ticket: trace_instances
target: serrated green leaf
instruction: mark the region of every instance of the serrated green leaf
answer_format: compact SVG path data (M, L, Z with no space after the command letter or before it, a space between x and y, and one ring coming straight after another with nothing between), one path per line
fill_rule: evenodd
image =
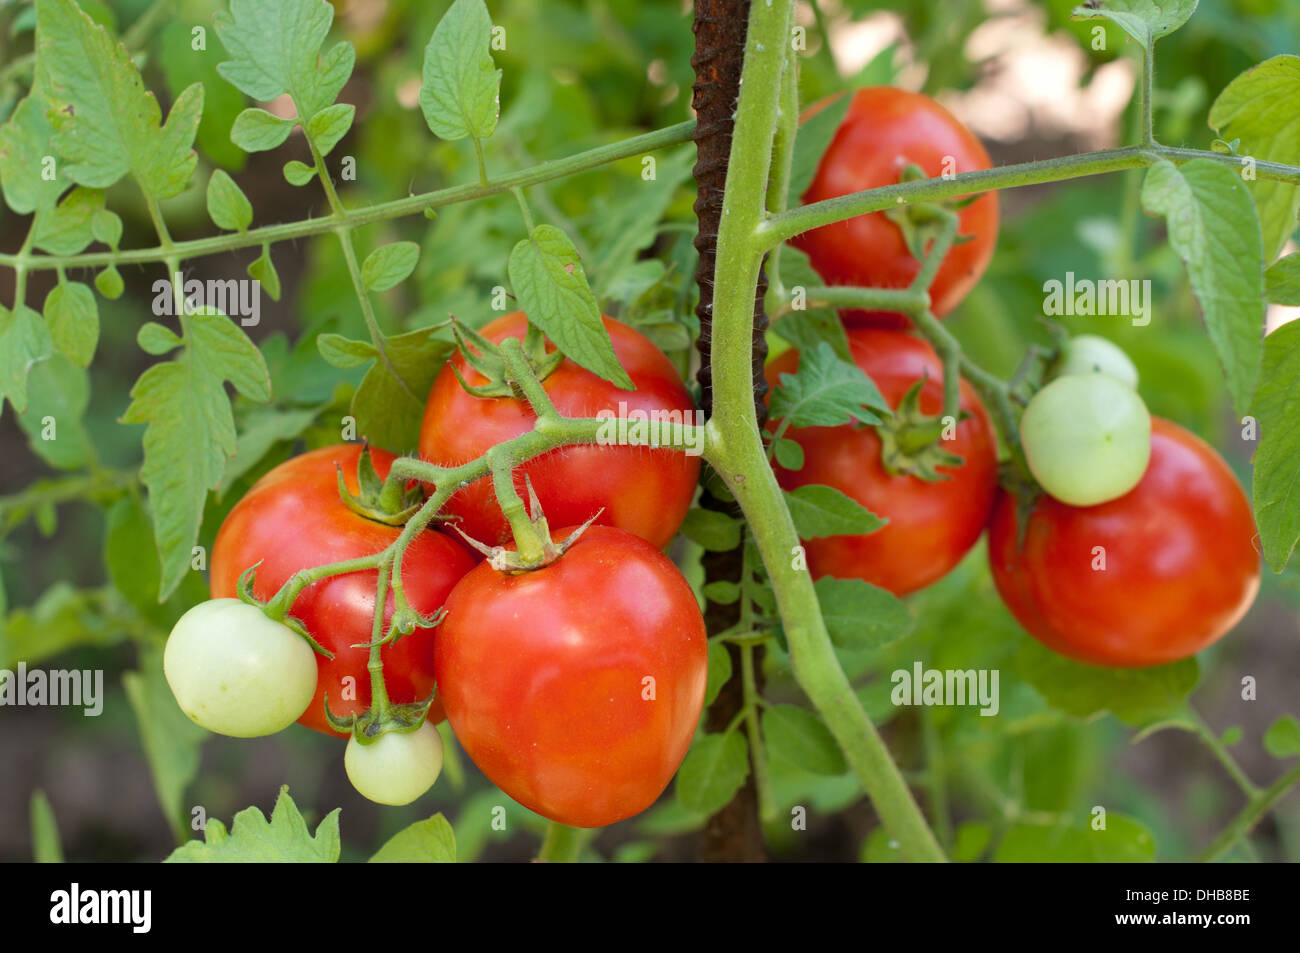
M103 207L103 194L101 190L89 189L77 186L54 207L38 209L33 227L33 243L36 247L55 255L74 255L85 249L93 239L91 224L95 211Z
M910 633L914 622L906 604L888 591L859 579L840 579L827 576L816 581L815 588L829 635L836 646L852 650L859 650L878 647L900 639Z
M98 208L93 214L91 220L91 232L94 239L116 250L120 240L123 229L123 224L121 219L117 214L106 208Z
M17 413L22 413L28 408L27 381L29 372L34 363L49 356L53 346L45 324L38 313L22 304L13 312L0 304L0 410L3 410L3 401L7 399Z
M212 221L222 230L244 232L252 222L253 211L251 204L241 189L224 170L217 169L212 174L209 180L206 193L207 210Z
M233 171L242 167L246 159L245 153L231 142L230 131L236 116L245 108L246 100L242 93L219 76L216 69L219 53L194 50L194 25L179 16L163 26L151 51L162 70L168 91L173 99L194 82L204 86L204 108L196 136L199 151L214 163Z
M1300 540L1300 428L1296 423L1300 418L1300 390L1295 386L1300 377L1300 322L1288 322L1266 336L1260 382L1250 411L1259 424L1259 445L1254 455L1252 498L1262 553L1274 572L1282 573Z
M725 643L718 641L710 641L708 651L708 668L705 691L704 706L706 710L715 700L723 685L730 679L733 669L730 653Z
M1266 296L1268 301L1285 306L1300 306L1300 253L1295 253L1278 260L1265 271Z
M51 141L55 132L47 114L50 108L38 77L36 85L16 106L8 121L0 129L0 184L3 188L6 202L13 211L19 214L29 214L40 209L53 208L61 194L72 185L57 159ZM53 175L47 177L47 171L52 171Z
M450 824L440 812L425 820L414 823L393 836L370 858L370 863L456 863L456 849L454 833Z
M798 371L794 374L780 374L780 384L773 393L769 413L774 420L787 419L792 427L833 426L858 421L865 423L879 423L880 419L871 409L888 410L886 403L873 382L860 368L837 357L830 346L823 342L814 351L801 353Z
M341 846L338 821L340 809L334 809L319 824L314 835L310 832L300 811L290 796L287 785L282 787L269 822L257 807L249 807L236 814L229 832L219 820L209 818L205 831L205 842L192 840L175 850L164 862L211 863L238 862L306 862L333 863L338 861Z
M178 840L186 836L188 816L183 803L184 792L198 774L200 747L209 734L193 723L179 708L164 676L161 648L150 648L141 652L141 671L124 674L123 681L128 700L134 713L156 792L164 814Z
M315 168L295 159L287 162L283 168L284 178L292 185L300 187L309 183L316 175Z
M874 532L888 522L869 511L859 503L833 487L821 485L807 485L783 493L801 540L836 535L859 535Z
M499 91L501 71L496 69L489 49L492 25L484 0L456 0L441 19L425 49L419 103L429 129L442 139L453 141L468 137L480 140L489 138L495 130L499 114Z
M1070 18L1077 20L1091 20L1104 19L1115 23L1146 49L1150 49L1155 41L1175 31L1187 22L1196 9L1199 0L1105 0L1104 5L1075 7Z
M1283 759L1300 755L1300 722L1293 715L1285 714L1275 720L1266 731L1263 738L1265 750L1275 758Z
M688 511L680 529L680 533L709 551L727 551L735 548L740 542L741 523L731 515L714 510L697 508L693 508Z
M1238 415L1245 415L1259 375L1264 321L1263 249L1258 218L1247 188L1236 173L1212 160L1199 158L1179 167L1164 159L1149 169L1142 185L1141 200L1147 213L1165 216L1170 243L1184 263L1193 289L1201 306L1206 327L1218 353Z
M440 329L429 327L385 339L385 348L392 368L377 360L366 374L353 397L352 412L356 419L358 433L377 445L398 453L412 452L416 449L426 398L434 378L454 349L454 343L437 335Z
M271 256L269 243L263 245L262 254L248 266L247 271L249 277L259 282L261 287L273 301L279 301L281 294L281 285L279 276Z
M581 261L571 241L563 231L550 225L538 225L529 237L516 244L509 257L508 272L520 304L530 322L543 332L563 354L581 366L625 389L634 389L631 380L618 361L595 298L587 282Z
M202 111L203 85L193 84L176 97L165 125L161 123L161 111L155 96L147 90L126 49L78 8L74 0L38 0L36 40L39 68L45 80L55 133L52 143L65 160L63 172L75 183L105 189L129 172L147 195L158 200L176 195L185 189L198 160L192 147Z
M1075 717L1084 718L1108 711L1135 728L1179 714L1199 679L1199 665L1194 657L1170 664L1145 668L1103 668L1079 663L1052 652L1030 638L1024 638L1017 659L1018 672L1053 706Z
M33 854L33 860L38 863L62 863L64 859L57 822L48 798L42 790L37 790L32 795L29 808Z
M98 309L94 294L89 287L81 283L64 281L56 285L47 295L44 305L44 316L53 345L79 367L87 367L93 358L99 338L99 322Z
M794 705L785 704L767 707L763 711L761 720L764 740L770 753L804 769L821 775L840 775L848 769L840 747L822 719L814 713Z
M1152 862L1155 856L1156 843L1151 833L1137 821L1114 812L1107 812L1105 830L1093 830L1087 821L1079 821L1072 825L1049 826L1021 823L1010 828L999 843L993 859L1000 863L1072 862L1079 863L1119 863Z
M1239 154L1262 160L1293 164L1300 153L1300 56L1285 54L1270 58L1236 77L1217 97L1208 114L1208 124L1225 139L1240 138ZM1249 186L1259 212L1266 262L1274 259L1295 229L1300 208L1300 186L1258 177Z
M306 130L322 156L329 154L337 143L345 136L354 121L355 107L351 104L336 103L321 110L307 123Z
M317 347L323 358L332 366L344 369L359 367L374 359L378 353L371 342L350 339L335 333L327 333L317 336Z
M28 409L18 416L18 422L27 435L32 450L54 468L65 470L82 469L93 457L93 447L82 419L90 398L90 384L87 372L57 353L33 365L28 381Z
M148 488L162 568L159 597L164 598L177 586L188 569L208 490L218 487L228 458L236 449L235 425L223 382L229 380L241 394L261 403L270 398L269 373L261 354L240 328L223 315L201 312L181 316L185 348L175 360L153 365L143 373L131 391L132 402L122 417L122 423L146 423L141 479Z
M369 289L379 292L389 290L404 281L414 270L419 258L419 244L409 241L400 241L381 246L370 253L363 262L361 272L363 281Z
M232 58L217 65L218 74L252 98L265 103L287 93L291 96L304 124L333 103L352 73L356 54L350 43L339 43L321 58L320 50L333 22L334 8L324 0L280 0L271 4L262 0L231 0L229 13L219 12L213 17L218 37Z
M844 94L829 103L799 125L791 165L789 192L791 203L797 202L811 184L821 160L845 116L853 98L852 94Z
M270 150L278 147L287 139L295 124L292 120L284 119L259 108L246 108L237 115L230 130L230 138L233 143L245 151L250 153Z
M749 773L748 745L743 734L736 730L725 735L707 734L697 738L678 770L676 782L676 795L683 807L692 812L708 816L725 806L744 783Z

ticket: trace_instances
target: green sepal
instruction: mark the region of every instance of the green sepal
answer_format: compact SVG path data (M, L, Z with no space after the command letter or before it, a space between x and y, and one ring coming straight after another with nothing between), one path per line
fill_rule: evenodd
M409 487L398 482L391 485L380 478L374 468L368 445L363 448L358 461L358 483L360 492L354 495L349 489L341 467L336 464L337 485L340 498L349 509L366 519L392 526L403 525L423 506L424 498L419 484Z
M450 365L462 389L473 396L484 398L501 397L523 399L515 383L510 380L504 359L498 346L477 332L452 318L451 324L458 348L469 366L488 381L484 385L474 386L469 384L454 363ZM545 347L545 336L530 323L523 342L524 355L538 380L543 381L564 361L564 355L558 350L548 353Z
M943 415L931 416L921 412L919 404L920 393L927 379L923 379L916 382L901 399L896 410L880 424L874 425L881 442L881 461L886 471L892 475L910 475L929 482L935 482L950 479L950 475L937 472L938 467L957 467L963 463L963 458L942 448ZM957 414L957 424L971 416L963 410Z
M256 569L264 560L260 560L242 572L237 583L237 594L241 601L259 608L270 618L286 626L308 642L313 651L331 660L334 658L334 654L322 646L308 631L302 622L286 613L283 617L278 617L274 614L266 611L268 603L259 600L253 593L253 587Z
M326 698L326 719L336 731L350 731L360 745L370 745L383 735L391 732L404 733L416 731L425 723L428 711L436 696L436 687L426 700L411 703L391 704L382 717L377 716L372 709L358 716L350 716L347 720L335 718L329 710ZM345 727L338 727L345 721L349 724Z

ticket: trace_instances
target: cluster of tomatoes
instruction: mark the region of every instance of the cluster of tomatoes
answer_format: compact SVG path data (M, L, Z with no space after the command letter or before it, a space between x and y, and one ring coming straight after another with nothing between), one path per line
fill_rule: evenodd
M238 736L266 735L294 723L349 738L344 765L357 790L379 803L407 804L428 789L441 769L442 739L433 726L445 718L469 756L506 794L548 818L578 827L602 826L645 810L669 784L697 729L705 692L708 639L695 593L662 550L674 538L696 493L700 460L681 451L624 446L572 446L538 456L515 469L516 489L531 483L559 542L600 514L561 554L526 572L494 567L439 524L418 533L405 550L400 573L407 605L438 626L416 628L382 646L383 698L373 698L370 665L378 575L369 567L307 584L288 610L297 631L237 597L241 576L253 566L251 597L265 602L304 569L371 556L395 543L402 529L356 507L362 448L346 444L307 452L270 471L232 510L218 533L211 561L211 600L179 620L165 650L166 675L184 712L210 730ZM1098 664L1139 667L1186 657L1223 635L1245 612L1259 583L1251 510L1229 468L1205 443L1170 422L1151 418L1137 393L1137 370L1113 343L1085 335L1073 339L1023 413L1020 436L1032 481L1001 488L998 437L976 392L960 381L960 414L940 441L946 462L922 472L910 466L901 431L943 411L943 362L899 314L844 313L851 356L897 413L877 426L797 427L785 435L802 446L802 468L774 467L783 487L833 486L888 522L873 534L808 539L805 554L812 575L863 579L902 595L930 584L952 569L987 529L994 579L1007 605L1030 633L1063 655ZM989 166L983 147L952 116L928 98L888 88L857 93L804 198L812 201L895 182L910 164L931 176ZM430 389L419 448L422 458L449 468L480 458L492 447L533 429L536 413L517 395L481 396L485 379L463 352L453 356ZM684 413L695 409L677 371L643 334L606 317L615 353L636 387L625 392L565 358L541 382L561 415L590 418L608 410ZM920 268L896 223L878 212L810 232L796 241L829 284L906 288ZM928 288L936 315L954 308L987 266L997 235L996 195L962 204L957 218L962 235ZM442 511L463 534L489 546L511 545L511 532L489 479L460 487ZM528 332L523 313L496 319L479 333L491 344ZM799 353L787 350L768 365L771 384L798 368ZM393 455L371 448L369 464L382 480ZM419 717L365 720L391 706ZM380 633L388 633L396 602L390 590Z
M813 574L861 578L902 595L927 585L951 570L989 526L989 558L998 592L1025 629L1052 649L1082 662L1119 667L1149 666L1188 657L1226 634L1248 609L1260 584L1254 520L1248 501L1229 467L1207 443L1172 422L1151 417L1137 392L1138 372L1124 352L1104 338L1085 334L1070 339L1049 371L1050 382L1027 401L1018 432L1033 483L1000 489L996 440L985 409L966 381L960 383L962 419L942 447L964 460L959 467L939 467L936 483L885 465L878 429L853 425L805 428L787 433L805 450L802 470L777 470L785 488L818 483L833 486L890 522L874 534L809 540L808 564ZM976 138L941 106L924 96L886 87L857 92L803 199L817 201L892 183L913 163L929 177L990 167L988 156ZM827 284L906 288L921 267L893 222L879 212L818 229L796 240ZM920 411L937 416L942 408L942 363L927 343L900 329L908 324L902 315L843 311L853 361L873 380L891 408L921 379ZM997 233L996 196L990 192L959 209L959 229L965 240L945 258L929 289L935 316L950 312L975 283L991 257ZM799 355L787 351L769 366L770 383L796 368Z

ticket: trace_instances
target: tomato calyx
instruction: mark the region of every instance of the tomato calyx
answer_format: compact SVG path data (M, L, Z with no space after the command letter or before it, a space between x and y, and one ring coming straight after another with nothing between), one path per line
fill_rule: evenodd
M919 202L900 205L882 210L883 214L899 228L908 250L917 261L923 261L932 242L939 237L953 215L976 200L980 196L975 195L962 198L947 199L934 202ZM902 169L898 181L900 185L929 178L916 163L910 163ZM973 240L973 235L955 235L951 245L956 246Z
M373 707L359 715L350 715L342 718L334 714L329 705L328 692L324 697L323 702L326 722L336 731L345 734L350 733L360 745L371 745L386 733L408 733L416 731L425 723L428 711L436 696L436 687L425 700L398 704L389 703L382 708Z
M501 572L516 574L533 571L550 565L564 555L604 511L600 509L562 541L557 542L553 540L546 517L530 480L525 479L529 496L529 513L526 527L517 527L516 531L525 530L533 536L538 545L530 548L540 551L540 559L526 560L518 550L499 545L488 546L465 533L457 526L450 524L469 546L484 556L491 567Z
M401 482L382 480L373 466L368 445L361 450L357 465L359 493L353 495L348 486L341 466L336 464L337 482L340 499L349 510L366 519L392 526L404 525L419 509L425 500L419 484L413 482L404 486Z
M941 444L952 420L942 415L933 416L922 413L919 403L920 394L926 382L924 378L915 383L901 399L896 410L887 415L882 414L883 422L874 425L881 441L881 461L884 468L891 476L910 475L929 482L948 480L951 476L939 472L937 467L957 467L963 463L963 458L944 449ZM969 418L970 414L963 410L957 415L956 423Z
M525 394L511 378L501 347L452 317L450 322L458 348L466 363L487 381L481 385L470 385L454 362L449 364L462 389L473 396L486 398L501 397L525 400ZM529 367L539 382L544 380L564 361L564 356L558 349L547 353L544 335L530 322L523 341L523 353Z
M330 660L334 659L334 653L324 648L309 632L300 620L270 604L274 599L263 602L254 595L253 590L256 569L263 562L260 560L243 571L237 583L237 594L239 599L262 610L267 617L286 626L306 641L314 652Z
M1005 462L999 468L999 485L1014 499L1016 508L1017 542L1017 551L1023 549L1030 519L1044 491L1031 476L1023 472L1011 462Z

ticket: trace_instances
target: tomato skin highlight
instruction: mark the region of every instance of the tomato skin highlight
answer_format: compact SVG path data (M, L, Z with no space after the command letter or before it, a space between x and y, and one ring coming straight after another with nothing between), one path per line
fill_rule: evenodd
M822 537L803 541L810 571L814 577L859 578L902 596L926 586L948 573L977 541L986 524L997 487L996 439L988 415L974 390L962 380L960 406L973 416L957 425L955 439L943 442L943 448L964 458L963 466L938 468L951 479L931 483L911 475L889 475L881 461L881 441L875 429L847 424L835 427L790 428L784 435L802 445L805 458L802 470L788 470L774 463L779 484L786 490L817 484L833 486L889 522L872 534ZM849 328L848 337L853 360L874 382L892 409L918 379L929 377L921 391L920 408L929 415L943 411L942 361L926 342L906 332L879 328ZM796 372L799 354L792 350L782 353L765 369L770 386L777 387L780 374Z
M689 507L699 478L700 458L675 450L627 446L570 446L536 457L514 470L516 488L526 500L525 477L529 476L552 526L581 524L603 508L597 523L627 529L661 549L673 539ZM616 355L637 388L628 392L565 359L542 383L559 412L567 416L594 417L604 410L618 413L620 402L630 411L678 411L677 420L693 423L694 405L676 369L648 338L632 328L605 316ZM452 467L476 459L493 446L533 429L536 418L527 402L510 398L479 398L465 392L449 365L438 374L428 399L418 448L424 460ZM512 538L489 479L481 479L454 494L442 512L460 518L460 530L487 545L507 544ZM523 312L514 312L488 323L479 333L495 343L510 337L523 338L528 326ZM458 351L450 360L472 386L485 383Z
M298 570L380 552L397 538L402 528L371 521L349 510L338 495L335 463L342 468L349 489L356 494L360 445L343 444L314 450L286 461L259 480L230 512L217 535L211 558L210 588L213 598L235 597L240 573L261 559L252 590L259 599L268 600ZM324 715L324 697L328 693L330 709L339 717L365 712L370 703L369 649L352 647L371 640L377 576L374 569L325 578L304 589L288 613L303 622L314 638L336 656L332 661L317 653L318 677L317 693L298 722L319 732L346 738L329 727ZM478 562L466 547L442 533L428 529L413 540L403 559L403 583L410 606L423 614L431 614L443 605L454 584ZM427 699L434 687L433 644L438 629L420 629L383 648L384 670L390 700L396 704ZM380 478L386 477L394 455L371 447L371 459ZM345 698L344 677L354 678L355 699ZM443 718L441 707L436 700L428 718L435 723ZM390 590L384 624L391 618L395 600Z
M1260 586L1260 561L1254 544L1255 526L1250 504L1230 468L1207 443L1174 423L1152 416L1151 458L1141 482L1124 497L1092 507L1072 507L1046 496L1039 499L1029 519L1023 548L1017 549L1016 500L1000 492L991 523L989 553L994 580L1004 602L1029 633L1049 648L1080 662L1113 667L1143 667L1175 661L1197 653L1229 632L1248 610ZM1104 547L1105 571L1093 568L1098 555L1094 547Z
M946 171L962 173L992 167L983 143L942 106L925 95L889 87L868 87L857 91L802 200L807 204L899 182L899 175L908 164L918 165L929 178L939 177ZM827 284L885 288L907 288L921 267L908 249L899 227L878 211L814 229L792 239L791 244L807 253L813 267ZM933 313L940 318L954 309L977 282L990 262L996 244L999 212L996 192L988 192L958 212L958 235L974 237L951 248L930 286ZM902 314L845 309L840 314L847 325L907 328L910 322ZM826 104L818 103L805 112L805 118ZM944 167L950 156L956 167Z
M689 748L701 712L707 673L707 635L695 596L675 565L648 543L616 528L593 526L551 566L520 574L501 573L483 562L453 589L434 649L438 682L450 725L472 761L508 795L542 816L576 827L603 827L647 809L668 785ZM646 677L653 678L653 699L646 698ZM572 529L552 533L560 541Z

